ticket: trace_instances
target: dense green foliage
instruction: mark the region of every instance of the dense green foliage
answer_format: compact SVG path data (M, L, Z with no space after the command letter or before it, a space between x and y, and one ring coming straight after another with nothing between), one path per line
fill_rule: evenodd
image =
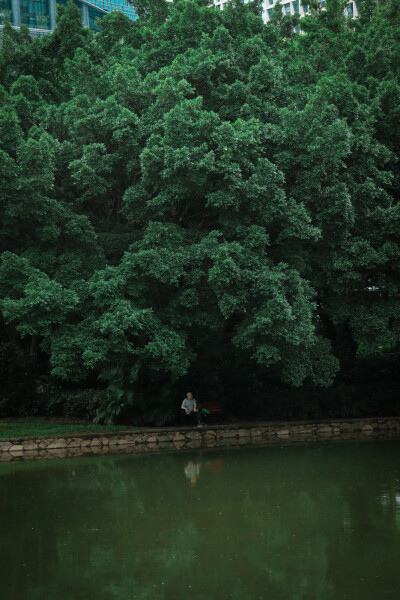
M58 9L58 29L51 35L31 40L26 29L17 32L5 24L0 57L0 308L4 324L1 370L6 387L1 406L17 406L23 392L34 400L36 388L57 390L60 384L109 389L98 405L98 418L114 417L123 409L150 422L171 411L189 385L204 398L225 398L237 414L268 414L268 405L283 416L324 412L321 408L306 409L308 400L335 382L353 381L358 372L365 383L372 369L388 378L398 365L396 350L400 335L400 206L399 201L400 79L400 1L379 6L369 0L361 3L362 17L357 22L344 16L345 1L326 0L326 12L310 1L310 16L301 20L302 35L295 34L298 16L282 17L279 6L267 27L262 22L259 3L233 0L222 12L207 6L208 0L183 0L170 5L161 0L136 0L141 18L134 22L115 12L103 19L100 35L81 28L79 11L72 3ZM302 408L279 412L279 396L286 397L290 386L303 386ZM354 414L354 407L339 408L337 386L325 412Z

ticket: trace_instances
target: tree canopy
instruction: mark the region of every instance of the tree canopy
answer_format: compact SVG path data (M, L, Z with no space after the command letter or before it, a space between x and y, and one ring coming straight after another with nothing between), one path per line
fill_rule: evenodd
M356 357L368 359L398 345L400 334L400 215L399 192L400 88L400 0L380 4L367 0L360 3L361 19L353 20L344 15L345 1L327 0L323 11L318 2L309 2L309 17L283 16L278 8L269 24L263 24L259 2L230 1L222 12L208 5L208 0L135 0L139 18L134 22L116 11L102 19L100 34L82 28L79 11L73 3L58 7L58 26L53 34L32 40L26 27L16 31L4 24L0 60L0 309L4 323L3 356L13 349L15 362L25 355L37 357L40 373L71 384L110 378L113 371L136 394L167 396L181 386L201 381L216 394L232 393L241 381L243 392L252 374L297 386L305 383L326 387L353 368Z

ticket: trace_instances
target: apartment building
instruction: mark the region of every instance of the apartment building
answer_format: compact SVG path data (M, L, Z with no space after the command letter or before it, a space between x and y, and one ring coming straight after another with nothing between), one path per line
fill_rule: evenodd
M262 10L262 15L264 23L267 23L272 17L273 9L276 4L280 4L282 7L282 13L285 15L293 15L297 13L302 17L309 13L307 4L301 5L300 0L264 0ZM345 12L350 17L358 17L359 13L358 8L361 1L351 1L347 6ZM213 0L215 6L222 10L229 0ZM323 9L326 0L321 0L320 3ZM244 0L245 3L251 0Z
M62 4L66 5L67 0L0 0L0 36L2 27L5 22L9 22L13 27L18 28L23 24L28 26L33 37L44 35L54 30L56 24L55 20L56 14L56 4ZM82 26L91 28L94 32L101 30L97 20L113 10L118 10L124 13L133 20L137 17L132 7L124 0L72 0L82 12Z
M108 13L114 10L122 12L132 20L136 20L137 16L132 6L125 0L90 0L95 6L107 12Z
M66 4L68 0L0 0L0 36L3 23L7 21L17 28L22 24L28 25L32 36L41 36L54 30L55 24L56 4ZM101 19L104 15L114 10L120 11L134 21L137 17L133 8L126 0L73 0L82 12L82 25L98 32L100 28L96 19ZM299 14L301 18L309 12L307 4L301 5L301 0L264 0L262 7L262 17L265 23L271 20L274 6L278 3L281 5L283 14L290 15ZM349 17L355 18L359 16L359 7L360 1L350 1L345 10ZM213 0L214 5L222 11L229 0ZM321 0L320 5L324 6L326 0ZM251 0L243 0L247 2Z

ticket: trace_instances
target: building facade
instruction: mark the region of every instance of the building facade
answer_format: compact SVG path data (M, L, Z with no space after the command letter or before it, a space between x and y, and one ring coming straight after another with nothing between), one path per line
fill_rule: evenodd
M44 35L54 30L56 25L55 19L56 15L56 4L66 4L68 0L0 0L0 30L5 22L9 22L13 27L18 28L22 25L26 25L30 30L32 37ZM74 0L74 2L82 12L82 25L96 31L100 30L96 22L97 18L102 18L107 12L97 7L89 1L85 0Z
M55 26L56 4L66 4L68 0L0 0L0 35L2 26L6 21L18 29L23 24L28 25L32 36L41 36L54 30ZM125 0L72 0L82 11L82 23L84 27L88 27L94 31L99 31L100 27L96 21L113 10L122 12L134 21L137 17L132 6ZM272 19L273 10L276 4L281 4L283 14L290 15L299 14L301 18L309 12L307 4L301 5L301 0L264 0L262 8L262 17L265 24ZM358 17L360 1L350 1L345 10L346 14L352 18ZM211 0L218 9L222 10L229 0ZM321 0L320 5L324 6L326 0ZM247 2L251 0L243 0Z
M266 23L272 19L273 8L274 8L276 4L281 4L282 8L282 13L285 15L293 15L297 13L302 17L308 13L308 6L304 3L302 7L300 0L264 0L262 10L262 15L264 23ZM350 1L346 7L345 12L349 17L355 18L359 16L359 7L360 1ZM213 0L215 6L222 10L229 0ZM326 0L321 0L320 3L323 9ZM245 3L251 0L244 0Z
M67 0L0 0L0 31L5 22L9 22L13 27L18 28L23 24L28 26L33 37L44 35L54 30L56 25L55 19L56 15L56 4L67 4ZM82 12L82 25L96 31L100 30L97 20L113 10L118 10L124 13L133 20L137 17L132 7L124 0L72 0Z
M132 6L125 0L91 0L92 4L108 13L114 10L122 12L128 17L134 21L137 17L137 16Z

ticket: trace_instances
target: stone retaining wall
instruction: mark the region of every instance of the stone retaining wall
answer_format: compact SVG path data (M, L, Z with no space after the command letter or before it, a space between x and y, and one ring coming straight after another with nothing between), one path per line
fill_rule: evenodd
M115 433L54 437L0 439L0 462L31 459L63 458L88 454L100 454L125 452L151 452L212 447L223 447L253 444L264 444L307 441L379 438L390 439L400 438L400 418L380 418L382 419L341 420L318 422L279 422L225 425L200 428L164 428Z

